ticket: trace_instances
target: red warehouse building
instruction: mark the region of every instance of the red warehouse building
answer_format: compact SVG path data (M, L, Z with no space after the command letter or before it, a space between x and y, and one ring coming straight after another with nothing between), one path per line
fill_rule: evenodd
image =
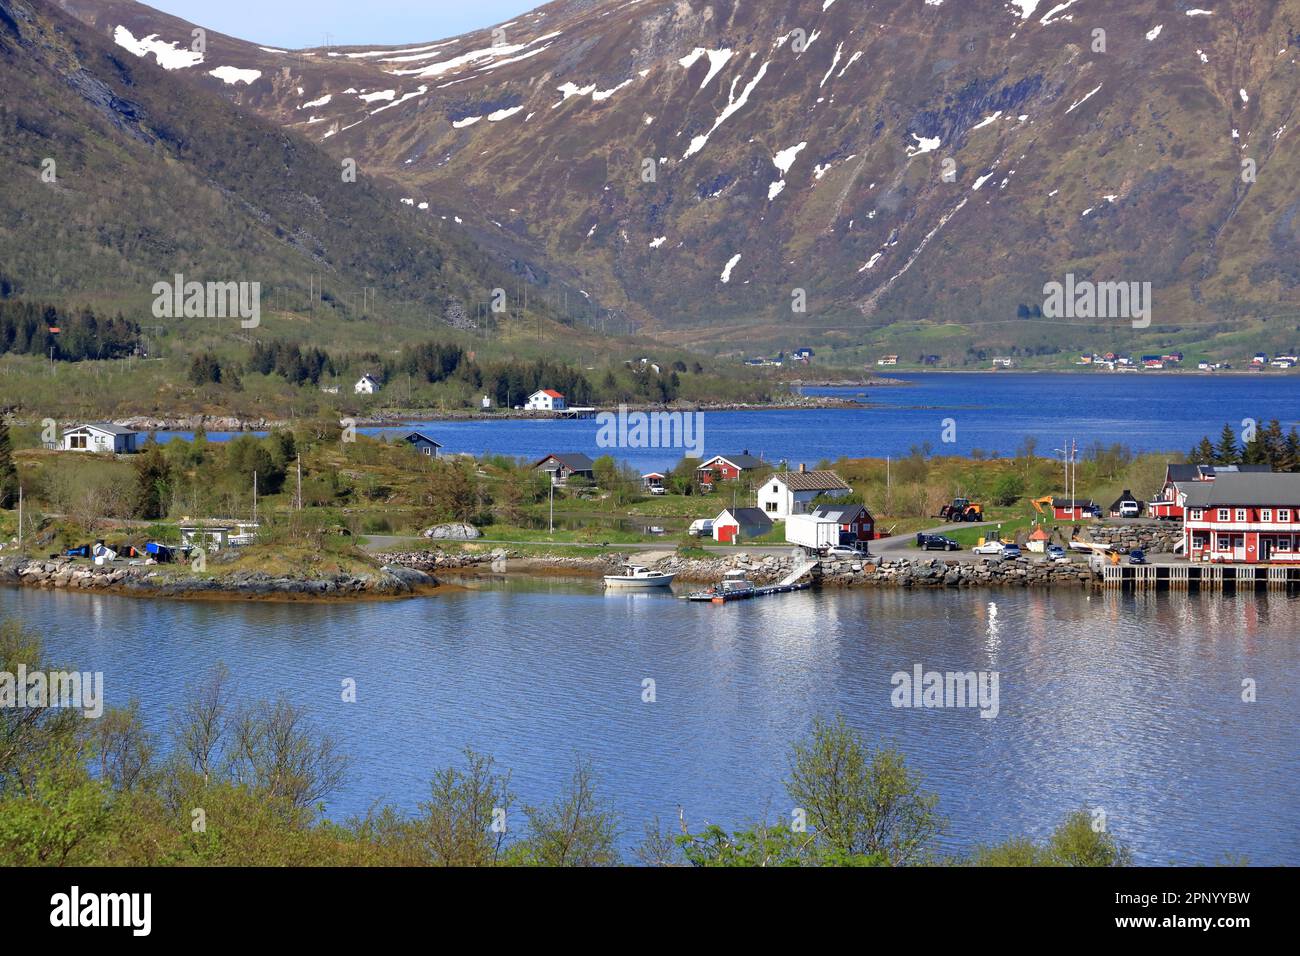
M1186 489L1184 526L1185 550L1191 560L1245 563L1294 563L1300 561L1300 473L1225 473L1221 471L1213 481L1196 484Z

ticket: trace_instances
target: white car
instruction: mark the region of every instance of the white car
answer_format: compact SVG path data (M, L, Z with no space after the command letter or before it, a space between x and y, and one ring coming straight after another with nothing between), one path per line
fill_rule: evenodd
M863 553L858 550L849 546L843 545L836 545L826 549L825 554L831 557L861 557Z
M1004 544L998 541L988 541L983 544L972 547L972 551L976 554L996 556L1002 556Z

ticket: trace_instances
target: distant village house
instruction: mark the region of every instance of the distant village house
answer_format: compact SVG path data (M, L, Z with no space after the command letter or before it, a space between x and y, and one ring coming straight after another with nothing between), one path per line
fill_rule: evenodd
M132 429L108 423L88 423L65 430L62 436L62 449L66 451L85 451L116 454L127 454L139 451L139 441L140 433Z

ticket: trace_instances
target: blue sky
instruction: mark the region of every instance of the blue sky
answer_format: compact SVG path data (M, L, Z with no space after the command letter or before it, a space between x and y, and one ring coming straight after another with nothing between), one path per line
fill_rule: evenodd
M225 34L271 46L294 48L323 45L327 33L334 44L400 44L441 38L500 23L544 4L547 0L347 0L143 0L148 5Z

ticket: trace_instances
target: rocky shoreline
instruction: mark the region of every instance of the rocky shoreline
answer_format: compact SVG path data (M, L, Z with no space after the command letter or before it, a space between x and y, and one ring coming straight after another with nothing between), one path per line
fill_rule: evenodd
M1052 564L1032 560L965 562L935 558L904 558L891 560L863 559L822 559L811 573L824 586L947 587L1064 586L1078 588L1100 586L1100 578L1082 563ZM594 576L618 572L627 562L639 560L636 555L613 554L597 557L520 555L505 548L476 555L462 552L426 551L389 552L376 556L390 565L453 573L540 573ZM707 585L720 581L728 570L743 570L754 584L773 584L791 573L796 563L789 557L751 555L744 553L701 559L672 555L647 565L654 570L677 575L677 581Z
M377 553L382 566L372 574L343 574L308 576L275 575L256 571L194 572L180 568L151 565L92 565L63 558L43 560L10 557L0 560L0 584L175 599L352 600L404 598L431 593L441 586L441 579L457 575L510 574L592 577L618 572L638 555L611 554L599 556L529 555L502 548L483 552L429 550ZM862 559L822 558L811 571L814 581L825 587L900 587L905 588L1062 586L1080 588L1100 586L1100 578L1083 563L1053 564L1031 560L963 562L938 558ZM674 574L679 582L704 586L719 582L729 570L742 570L757 585L776 583L793 571L796 561L790 557L752 555L743 552L714 558L685 558L673 553L649 564L654 570Z
M285 576L253 571L201 573L154 565L120 565L96 566L65 559L0 558L0 584L177 599L306 600L358 600L409 597L431 592L440 585L436 578L426 572L410 566L384 566L371 575L341 574L314 576Z

